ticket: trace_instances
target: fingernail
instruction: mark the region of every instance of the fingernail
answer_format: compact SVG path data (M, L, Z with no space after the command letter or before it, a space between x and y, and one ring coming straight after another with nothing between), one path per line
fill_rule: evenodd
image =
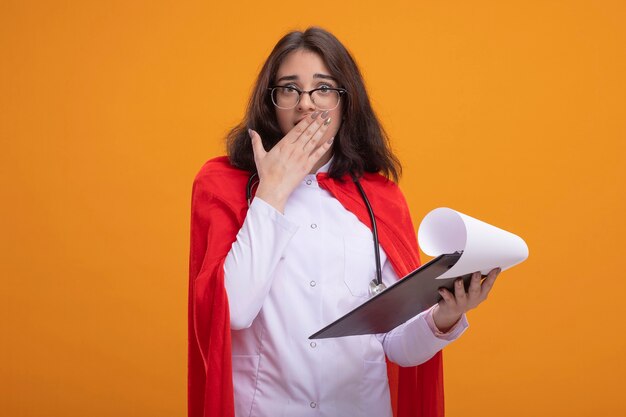
M329 113L329 111L325 111L321 113L321 117L322 119L326 119L328 117Z
M253 138L253 131L252 129L248 129L248 133L251 139Z
M334 140L334 137L331 137L328 141L327 143L330 144L332 144Z
M314 119L321 113L318 111L316 111L312 113L311 116L312 119Z
M332 118L330 116L329 118L325 120L324 125L329 125L331 122Z

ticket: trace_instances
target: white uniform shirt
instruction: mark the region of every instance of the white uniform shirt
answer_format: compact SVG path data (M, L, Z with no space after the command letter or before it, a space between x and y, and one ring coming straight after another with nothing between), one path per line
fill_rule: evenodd
M225 284L229 300L231 318L234 391L236 416L274 417L289 416L392 416L385 356L402 366L413 366L424 362L461 334L467 327L465 316L446 336L435 335L429 310L386 334L357 336L310 341L309 336L367 300L369 281L375 277L374 249L371 231L326 191L320 188L314 175L308 175L292 194L287 202L284 215L259 198L253 200L243 225L225 261ZM389 286L398 279L381 246L381 263L383 267L383 281ZM317 172L327 171L329 162Z

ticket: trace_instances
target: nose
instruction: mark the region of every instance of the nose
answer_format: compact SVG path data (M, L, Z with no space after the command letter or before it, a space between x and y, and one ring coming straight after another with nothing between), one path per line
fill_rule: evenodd
M304 92L300 95L300 99L298 105L298 110L300 111L315 110L315 106L313 102L309 93L305 92Z

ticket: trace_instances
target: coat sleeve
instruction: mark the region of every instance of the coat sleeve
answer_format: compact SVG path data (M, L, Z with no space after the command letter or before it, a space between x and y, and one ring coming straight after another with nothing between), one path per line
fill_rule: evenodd
M226 256L235 238L240 225L237 212L223 199L212 193L209 178L201 172L194 182L192 193L191 230L189 276L188 345L188 417L201 417L234 416L229 308L224 285L224 276L223 267Z
M238 330L249 328L260 311L269 293L274 277L274 272L283 257L288 244L298 229L297 225L291 222L280 212L257 196L248 209L246 217L228 254L224 265L225 277L225 285L230 305L230 321L231 329Z

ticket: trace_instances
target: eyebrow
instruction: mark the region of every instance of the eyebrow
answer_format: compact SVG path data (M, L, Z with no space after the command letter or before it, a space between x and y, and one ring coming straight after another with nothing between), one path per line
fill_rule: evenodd
M316 72L313 76L314 79L326 79L334 81L335 83L339 82L333 77L329 75L317 73ZM298 81L299 77L296 75L287 75L289 76L284 76L280 78L275 82L278 83L282 81Z

